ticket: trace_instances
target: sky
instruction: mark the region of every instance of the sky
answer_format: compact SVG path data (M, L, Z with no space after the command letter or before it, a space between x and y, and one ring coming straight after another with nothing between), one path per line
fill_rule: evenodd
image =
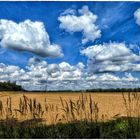
M15 82L19 85L28 90L82 90L98 88L133 88L140 87L140 10L140 2L48 2L35 2L31 1L29 2L0 2L0 82L10 81Z

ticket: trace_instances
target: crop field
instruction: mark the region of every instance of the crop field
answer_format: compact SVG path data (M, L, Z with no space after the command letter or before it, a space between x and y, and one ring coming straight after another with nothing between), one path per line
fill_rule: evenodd
M59 122L64 122L74 120L80 120L89 119L87 120L93 119L104 120L104 121L113 119L117 117L120 117L128 115L127 114L124 97L128 101L128 93L124 93L124 96L120 93L79 93L81 92L71 93L52 93L40 92L36 93L30 92L1 92L0 95L0 117L2 120L8 118L13 118L17 119L21 121L26 119L37 118L42 118L46 123L51 124ZM133 102L132 109L134 108L134 104Z

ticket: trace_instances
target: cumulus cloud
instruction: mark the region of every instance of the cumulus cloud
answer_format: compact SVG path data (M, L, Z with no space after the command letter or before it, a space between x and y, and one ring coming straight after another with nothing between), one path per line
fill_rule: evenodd
M89 42L87 41L92 41L93 43L96 39L101 37L101 32L98 27L95 23L97 19L97 15L93 14L90 10L89 12L88 6L83 6L81 10L80 8L78 11L79 17L74 10L71 10L69 9L64 12L65 13L59 16L61 17L58 17L58 19L60 22L60 28L65 30L66 31L71 33L74 32L82 32L83 36L82 42L83 44Z
M18 81L19 77L25 73L25 71L19 67L18 66L10 65L6 65L2 63L0 63L0 81L2 82L9 81L14 82Z
M31 58L30 58L28 62L28 66L25 68L27 69L26 74L27 75L32 79L35 79L30 81L41 81L41 83L46 83L47 80L61 80L59 81L66 80L71 80L80 79L82 74L84 70L84 64L80 62L76 65L73 65L73 66L68 63L64 62L62 62L58 64L47 64L47 62L45 61L43 61L35 57Z
M120 81L120 78L116 76L111 74L106 73L104 74L103 74L100 76L98 78L99 81Z
M62 62L58 64L49 64L45 61L40 60L39 58L34 57L29 59L28 64L28 65L25 69L21 69L20 67L12 65L6 65L2 63L0 63L0 80L1 82L8 81L15 82L20 85L22 85L23 88L27 90L81 90L98 88L102 87L103 88L111 88L109 87L115 88L120 87L118 88L125 87L130 87L130 83L132 82L132 88L140 86L140 84L138 78L132 76L131 73L127 73L122 77L117 76L113 74L107 73L99 74L95 74L87 73L83 63L79 62L78 64L74 65L70 65L70 64L66 62Z
M134 16L136 20L136 22L139 26L140 24L140 8L139 8L134 12Z
M74 81L82 78L83 71L84 67L84 64L80 62L76 65L73 66L65 62L62 62L58 64L47 64L47 61L45 64L45 61L41 61L40 59L34 57L29 59L28 65L26 73L26 76L27 80L25 80L25 76L24 75L22 76L21 77L23 81L22 83L24 86L25 87L27 85L33 84L36 85L41 85L42 88L46 88L45 84L46 86L47 84L47 89L51 89L50 90L54 89L54 90L59 88L59 90L62 89L62 86L65 90L64 86L69 85L67 84L72 83L69 81ZM30 76L30 80L28 81L28 79ZM26 83L28 82L28 84ZM53 88L52 86L53 84Z
M16 23L14 21L1 19L0 22L0 38L1 42L0 43L1 47L6 48L8 48L20 51L28 51L35 54L39 55L43 57L59 57L63 56L63 54L61 49L59 45L51 43L49 37L48 33L46 32L44 24L41 22L37 22L39 21L34 22L29 20L25 20L24 22Z
M109 42L111 43L107 43L96 45L90 46L82 50L81 49L81 54L82 54L88 57L88 66L89 72L95 72L99 73L104 72L108 72L125 71L140 71L140 66L139 62L140 60L140 56L136 54L124 43L123 43Z
M49 64L45 61L40 60L39 58L34 57L29 59L28 64L24 70L16 66L10 65L6 65L2 63L0 65L0 80L1 82L8 81L16 82L18 84L24 86L22 87L28 90L45 90L47 84L47 89L54 90L59 88L59 90L63 88L65 89L69 87L67 86L70 82L72 84L69 88L73 85L75 80L80 80L82 77L84 66L84 64L80 62L76 65L73 65L73 66L65 62L62 62L58 64ZM54 87L51 86L53 85Z

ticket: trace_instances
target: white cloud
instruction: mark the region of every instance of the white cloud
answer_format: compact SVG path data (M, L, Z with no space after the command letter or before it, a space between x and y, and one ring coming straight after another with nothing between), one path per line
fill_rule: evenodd
M67 10L65 11L65 15L60 15L60 17L58 17L58 19L60 22L60 28L63 29L68 32L82 32L83 36L82 42L83 44L89 42L87 41L92 41L92 42L96 40L96 39L101 37L101 32L98 27L99 26L95 25L96 19L97 21L97 16L90 11L89 12L88 6L83 6L81 10L80 8L77 13L81 15L77 16L74 11L73 14L70 14L66 12Z
M27 69L34 69L32 68L37 67L42 68L47 66L47 62L46 61L42 61L42 60L36 57L33 57L28 60L28 64Z
M75 65L71 65L65 62L63 62L59 64L49 64L45 61L43 61L37 58L34 57L29 59L28 65L25 70L20 68L20 67L12 65L6 65L2 63L0 63L0 82L8 81L15 82L20 85L22 85L24 89L31 90L81 90L97 88L103 87L101 88L117 88L117 87L121 88L121 86L127 88L130 83L133 87L132 88L140 86L138 78L132 76L131 73L127 73L122 77L117 76L113 74L108 73L100 74L95 74L87 73L83 63L79 62L79 63ZM138 83L133 83L133 82L137 82Z
M88 68L90 72L107 72L124 71L140 71L140 66L139 62L140 60L140 56L133 53L131 49L127 48L130 47L125 44L126 43L121 43L111 42L110 43L106 43L97 45L90 46L82 50L81 49L81 54L82 54L88 57Z
M42 78L45 83L45 79L48 80L73 80L81 78L81 76L83 72L84 68L84 64L80 62L76 65L73 65L73 66L65 62L62 62L58 64L47 64L47 62L45 61L43 61L35 57L31 58L30 58L28 62L27 70L26 74L33 78L37 79L35 80L39 80L43 81L41 80Z
M73 66L69 66L71 65L65 62L63 62L59 64L59 68L60 67L62 71L73 71L74 69L74 67Z
M104 74L103 74L100 76L98 78L99 81L120 81L120 78L116 76L111 74L106 73Z
M63 15L72 14L72 15L76 14L76 10L74 9L68 8L70 9L66 9L63 13L60 14Z
M82 72L84 68L84 67L83 63L79 62L78 64L73 66L65 62L63 62L59 64L47 64L47 62L45 61L40 60L39 58L33 57L34 58L30 58L27 65L25 70L19 68L19 67L12 65L6 65L2 63L0 65L0 80L1 82L8 81L16 82L26 88L28 87L29 89L32 87L39 85L41 85L41 87L45 86L47 83L47 81L52 81L54 84L57 80L57 82L63 83L62 81L68 80L67 81L65 84L72 80L77 80L81 78L83 73ZM33 86L28 86L31 85Z
M134 12L134 16L136 20L136 22L139 26L140 24L140 8L139 8Z
M122 78L122 80L127 81L138 81L138 78L134 77L133 77L131 73L125 73L125 77Z
M0 63L0 80L1 82L8 81L16 82L19 78L19 77L25 73L25 71L24 70L19 68L18 66L10 65L6 65L2 63Z
M16 23L10 20L6 20L2 19L0 21L0 41L1 39L0 45L5 48L8 48L20 51L28 51L35 54L39 55L43 57L59 57L63 56L60 46L56 44L51 44L48 33L46 32L44 24L41 22L35 21L37 22L33 22L29 20L25 20L24 22Z

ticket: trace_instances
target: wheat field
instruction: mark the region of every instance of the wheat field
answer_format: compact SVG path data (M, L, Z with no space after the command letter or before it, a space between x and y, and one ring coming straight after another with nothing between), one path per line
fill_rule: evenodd
M19 120L20 121L29 119L34 118L40 118L46 123L50 124L54 124L60 122L69 122L73 120L82 120L86 119L90 121L97 120L108 120L113 119L117 117L126 116L128 115L126 110L127 106L125 100L130 100L126 93L123 94L119 93L91 93L71 92L73 93L67 92L62 93L58 92L53 93L41 92L0 92L0 118L1 120L14 118ZM133 108L134 107L134 103L133 103L132 107Z

